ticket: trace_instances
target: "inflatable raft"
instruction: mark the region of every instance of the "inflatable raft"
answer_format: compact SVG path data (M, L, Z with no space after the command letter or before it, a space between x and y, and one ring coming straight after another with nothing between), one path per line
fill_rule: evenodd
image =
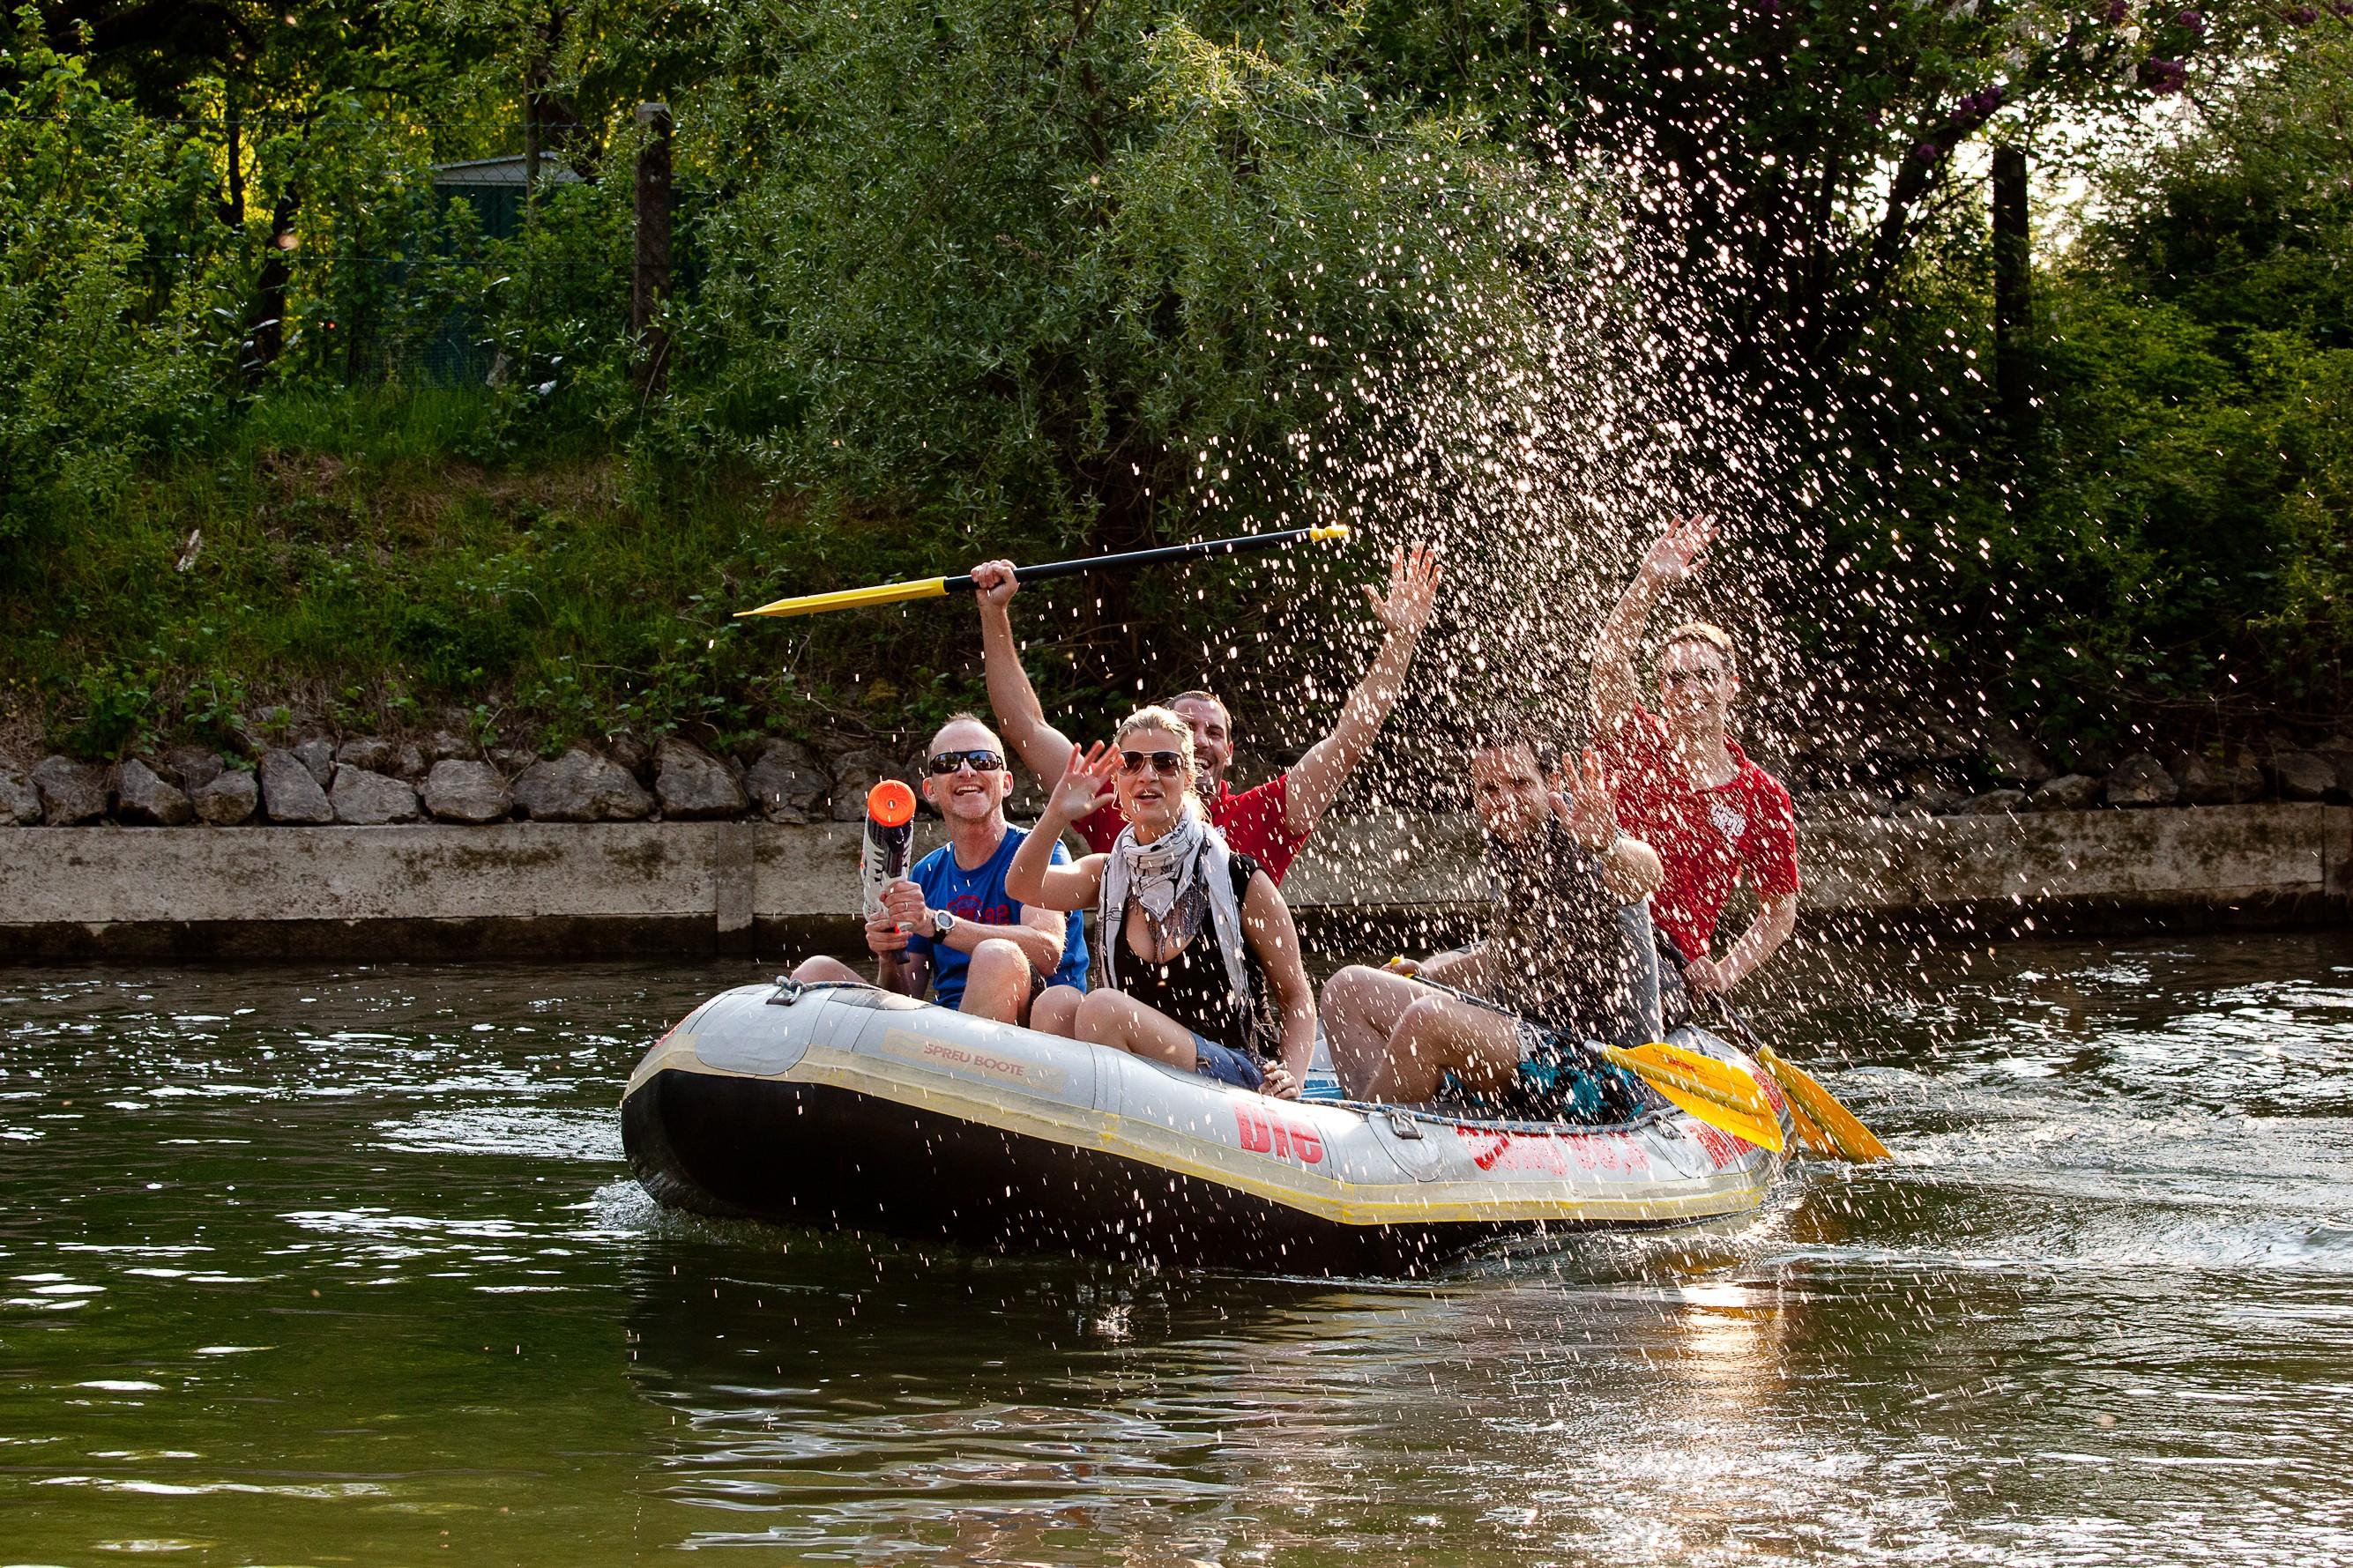
M1655 1226L1737 1215L1760 1206L1783 1157L1698 1121L1662 1100L1613 1126L1482 1121L1431 1109L1269 1099L1110 1050L961 1015L869 987L778 983L735 988L706 1002L657 1043L632 1074L621 1105L625 1147L638 1180L659 1203L697 1212L1013 1248L1081 1251L1162 1265L1354 1275L1419 1273L1498 1235L1543 1229ZM1744 1055L1703 1030L1680 1029L1670 1038L1756 1072ZM1788 1120L1778 1091L1757 1073L1772 1105Z

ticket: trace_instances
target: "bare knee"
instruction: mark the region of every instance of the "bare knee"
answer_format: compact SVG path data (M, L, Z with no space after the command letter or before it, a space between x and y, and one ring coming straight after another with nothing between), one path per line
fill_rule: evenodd
M1381 972L1361 965L1351 965L1339 970L1326 983L1322 994L1321 1006L1327 1014L1335 1010L1354 1011L1370 1000L1377 989Z
M1077 1013L1085 994L1073 986L1057 985L1050 988L1036 999L1030 1010L1029 1027L1039 1032L1068 1037L1075 1037Z
M846 964L829 956L816 955L805 960L791 972L791 979L803 984L828 983L862 983L863 977Z
M1018 945L1007 940L991 938L977 944L971 954L961 1010L970 1013L983 1012L1002 1021L1014 1022L1028 997L1031 973L1029 962Z
M1029 960L1018 944L1007 939L990 938L977 944L971 954L968 973L998 982L1018 980L1027 983L1030 971Z
M1123 993L1104 988L1088 992L1081 1000L1076 1010L1075 1037L1097 1045L1124 1045L1134 1005Z

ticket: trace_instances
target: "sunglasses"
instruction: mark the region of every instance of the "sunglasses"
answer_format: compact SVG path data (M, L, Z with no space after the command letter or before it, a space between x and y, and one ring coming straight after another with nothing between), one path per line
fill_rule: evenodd
M1678 685L1696 683L1711 683L1720 679L1724 672L1718 668L1702 668L1662 672L1660 678L1662 685Z
M1123 751L1120 754L1120 766L1123 772L1132 774L1143 773L1147 765L1157 774L1172 776L1180 775L1185 762L1180 752L1169 749L1150 752Z
M1000 753L984 749L946 752L933 755L927 763L927 773L935 776L953 774L966 765L976 773L990 773L1005 768L1005 759Z

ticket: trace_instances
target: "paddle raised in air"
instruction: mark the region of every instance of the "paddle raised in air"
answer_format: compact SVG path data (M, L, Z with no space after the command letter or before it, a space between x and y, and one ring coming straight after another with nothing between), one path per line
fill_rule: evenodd
M1303 528L1017 567L1014 577L1023 583L1111 569L1124 569L1157 563L1273 549L1295 542L1345 540L1351 530L1336 524ZM968 573L780 599L736 615L735 618L798 616L943 596L972 589L976 584Z

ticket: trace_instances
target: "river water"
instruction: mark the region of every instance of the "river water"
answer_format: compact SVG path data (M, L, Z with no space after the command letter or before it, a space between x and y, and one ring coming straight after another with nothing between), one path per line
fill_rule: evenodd
M2342 1558L2353 1538L2353 934L2031 945L1921 959L1894 949L1812 971L1757 1018L1883 1133L1898 1162L1862 1173L1807 1164L1761 1217L1709 1231L1514 1245L1419 1286L1140 1273L1072 1259L990 1258L665 1215L627 1179L613 1106L636 1056L702 994L760 974L744 964L0 971L0 1563L612 1563L712 1549L723 1563L1183 1563L1801 1562L2263 1563Z

